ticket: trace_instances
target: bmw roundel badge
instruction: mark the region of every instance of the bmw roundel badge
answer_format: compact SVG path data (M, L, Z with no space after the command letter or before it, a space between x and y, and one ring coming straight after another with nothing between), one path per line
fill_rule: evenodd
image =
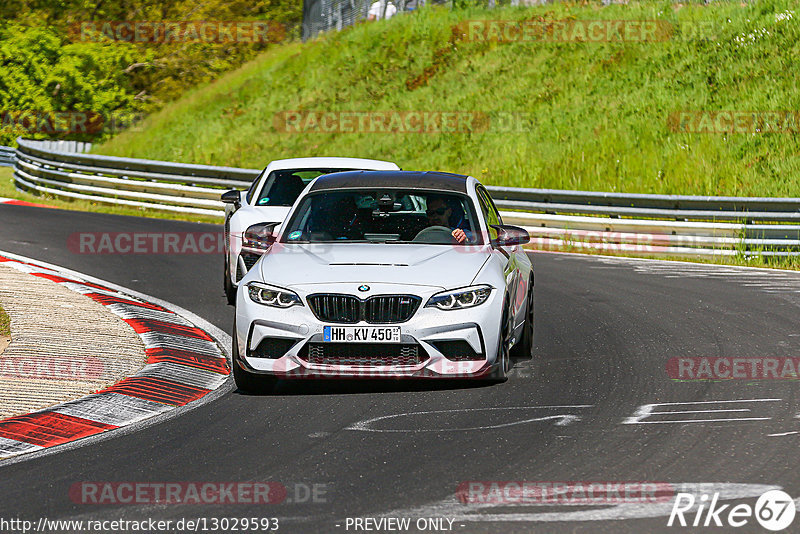
M358 289L359 291L364 292L369 291L370 287L368 285L364 284L358 287Z

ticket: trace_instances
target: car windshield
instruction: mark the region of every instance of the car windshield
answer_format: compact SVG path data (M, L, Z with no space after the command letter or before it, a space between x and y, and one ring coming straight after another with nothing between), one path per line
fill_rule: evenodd
M268 176L254 205L259 206L281 206L285 207L292 206L307 184L320 175L344 171L353 169L327 168L318 168L316 169L289 169L272 171Z
M302 201L284 230L282 243L334 242L381 242L443 244L480 244L481 239L476 217L470 199L464 195L435 191L410 191L381 189L377 190L365 190L337 191L311 194Z

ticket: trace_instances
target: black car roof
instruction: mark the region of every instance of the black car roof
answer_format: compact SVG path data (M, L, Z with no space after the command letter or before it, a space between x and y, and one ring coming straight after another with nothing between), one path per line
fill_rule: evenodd
M321 176L313 183L310 192L329 190L360 188L424 189L467 193L467 176L442 172L396 171L366 171L360 170L333 173Z

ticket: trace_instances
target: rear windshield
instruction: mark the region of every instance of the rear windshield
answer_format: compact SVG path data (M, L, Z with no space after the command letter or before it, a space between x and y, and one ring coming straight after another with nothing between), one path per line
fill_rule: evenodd
M279 206L288 207L292 206L307 184L320 175L350 170L354 169L329 168L307 169L296 170L292 169L271 171L268 176L262 189L254 204L256 206Z

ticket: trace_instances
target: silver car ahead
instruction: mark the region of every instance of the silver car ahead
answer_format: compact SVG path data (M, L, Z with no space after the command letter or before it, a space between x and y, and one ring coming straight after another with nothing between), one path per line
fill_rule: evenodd
M240 390L256 390L271 378L317 377L412 378L416 377L505 379L512 356L530 357L533 343L533 267L522 246L530 240L526 230L504 224L486 189L473 177L437 172L385 171L352 171L324 175L312 181L295 203L278 235L265 235L264 255L240 282L237 293L233 345L234 378Z
M396 163L364 159L333 157L308 157L272 161L254 181L248 191L228 191L221 197L225 204L225 232L224 289L228 303L234 305L238 282L255 263L263 252L256 247L251 246L258 237L274 230L283 221L293 205L308 183L322 174L346 170L400 170Z

